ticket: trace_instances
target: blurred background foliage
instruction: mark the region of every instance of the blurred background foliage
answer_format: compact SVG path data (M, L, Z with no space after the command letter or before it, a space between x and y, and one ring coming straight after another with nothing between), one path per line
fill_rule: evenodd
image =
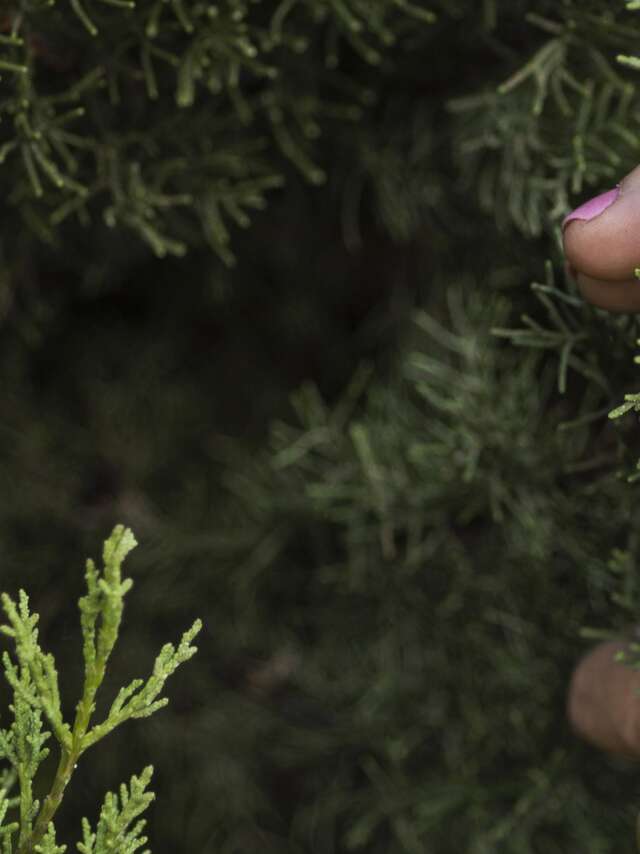
M637 618L638 511L632 474L640 452L635 416L606 417L637 385L637 318L614 317L584 305L563 272L558 225L569 207L620 179L638 161L638 89L633 57L640 43L640 19L632 5L601 0L447 2L328 0L206 4L192 0L72 3L9 2L0 26L0 221L0 560L3 590L26 586L42 616L42 636L59 660L67 703L72 705L81 665L75 603L82 590L82 565L116 521L132 526L141 544L130 560L136 587L129 600L113 684L146 671L158 646L200 615L206 623L200 654L174 678L169 708L146 723L116 733L79 767L62 814L59 836L75 837L80 815L93 816L102 794L151 760L157 768L149 829L154 851L412 854L631 853L640 794L637 766L599 754L571 735L563 711L569 674L590 635L620 630Z

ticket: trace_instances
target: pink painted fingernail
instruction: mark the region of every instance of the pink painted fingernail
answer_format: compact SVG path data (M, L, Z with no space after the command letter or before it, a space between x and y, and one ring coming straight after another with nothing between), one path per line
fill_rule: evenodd
M578 220L589 221L601 214L618 198L620 192L620 188L618 184L616 187L589 200L567 215L563 221L562 226L563 231L568 224L574 220Z

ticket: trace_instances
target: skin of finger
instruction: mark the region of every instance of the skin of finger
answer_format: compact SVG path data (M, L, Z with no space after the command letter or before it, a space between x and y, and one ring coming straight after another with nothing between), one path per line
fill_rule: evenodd
M640 280L635 278L622 281L616 281L597 279L580 272L575 275L579 290L584 299L591 304L614 313L640 313Z
M574 220L566 226L563 236L565 257L574 268L592 278L609 281L618 281L627 280L633 276L635 268L640 266L640 187L621 194L617 200L601 214L590 221Z
M615 653L624 647L622 642L608 642L599 645L581 660L572 675L567 698L567 715L572 726L578 734L595 746L607 752L640 761L640 697L637 693L640 689L640 673L613 660Z

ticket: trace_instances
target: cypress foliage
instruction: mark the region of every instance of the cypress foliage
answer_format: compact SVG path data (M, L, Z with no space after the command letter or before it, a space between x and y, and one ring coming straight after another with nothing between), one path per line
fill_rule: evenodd
M38 614L31 612L27 594L21 589L17 603L6 593L2 595L2 604L9 623L0 628L15 644L15 662L6 651L3 658L5 676L13 692L13 702L10 707L14 720L9 728L0 730L0 754L8 766L4 769L0 808L0 831L4 853L64 854L68 846L57 844L54 819L78 762L85 751L127 720L148 717L168 703L166 698L157 699L169 677L198 650L190 643L202 627L199 620L184 634L178 648L166 643L156 660L149 680L136 679L120 689L102 723L96 725L92 720L96 707L96 697L120 631L124 597L132 585L131 579L122 579L122 562L136 543L130 530L117 526L103 548L104 569L100 571L90 559L86 571L87 593L79 602L83 643L84 673L83 687L72 724L66 721L61 702L59 679L54 656L43 651L39 641ZM145 791L154 771L149 765L139 777L133 776L129 787L120 786L120 799L112 793L106 795L95 834L87 818L82 819L83 841L77 848L83 854L98 854L116 849L126 854L132 854L148 841L143 832L146 820L137 820L153 800L153 793ZM58 743L59 761L47 794L41 801L34 797L34 783L41 764L49 755L49 748L44 746L52 734Z
M559 222L574 204L613 184L638 162L640 19L637 2L492 0L235 2L82 0L9 0L0 20L0 183L2 187L0 251L0 551L5 588L22 585L42 602L42 621L59 641L55 653L64 685L81 690L82 675L66 642L74 575L63 568L110 525L122 520L145 544L133 560L146 595L135 603L122 671L134 679L158 642L197 611L211 627L185 677L176 677L177 703L141 727L135 745L116 730L66 796L57 836L72 839L79 821L136 759L152 754L164 809L150 809L148 833L158 851L414 854L632 853L640 801L635 765L599 754L574 738L565 719L565 695L571 670L589 640L618 632L637 619L637 352L638 318L610 315L585 304L562 269ZM78 850L91 851L123 809L114 795ZM52 834L42 851L60 850Z

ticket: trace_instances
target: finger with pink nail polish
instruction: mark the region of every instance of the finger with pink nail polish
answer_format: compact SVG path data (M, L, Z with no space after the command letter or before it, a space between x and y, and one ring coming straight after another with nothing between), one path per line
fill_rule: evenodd
M640 167L636 167L619 185L585 202L567 216L562 224L564 249L567 262L576 272L578 286L584 298L590 303L613 312L640 312L640 283L635 275L635 269L640 267Z

